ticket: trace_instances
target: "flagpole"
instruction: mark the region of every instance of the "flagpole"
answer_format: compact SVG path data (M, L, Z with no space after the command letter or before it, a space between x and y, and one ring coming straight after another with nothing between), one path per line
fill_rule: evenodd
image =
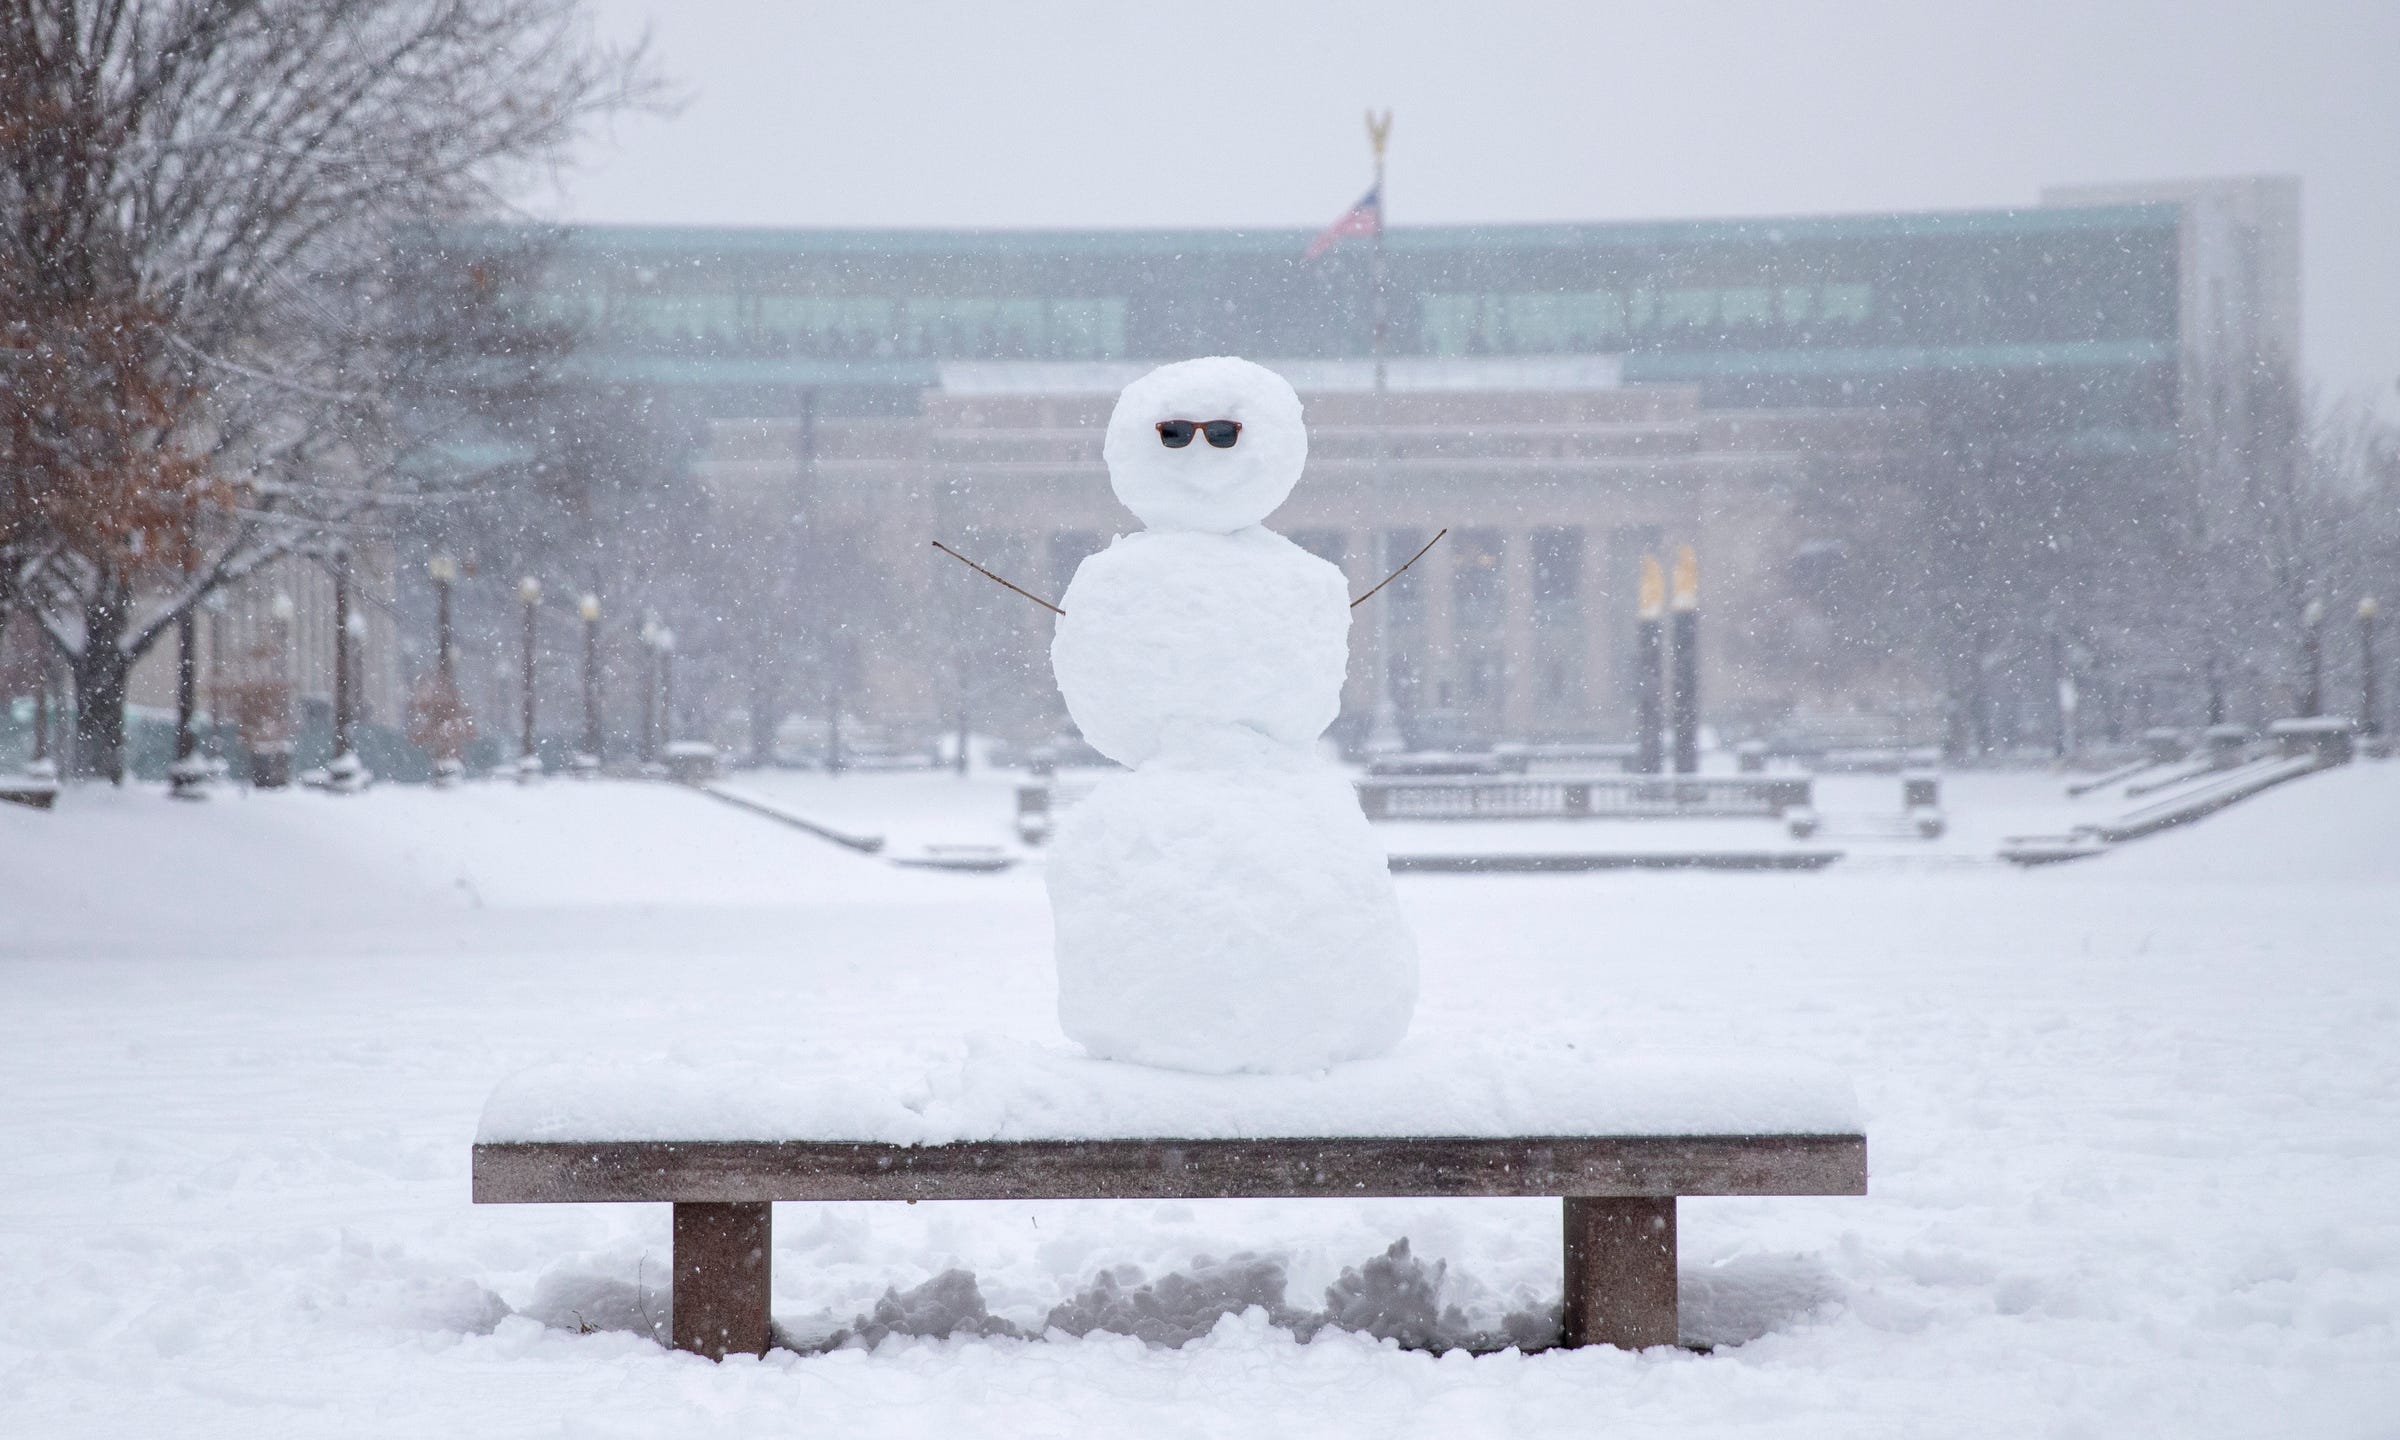
M1386 474L1389 464L1387 340L1388 320L1388 275L1385 246L1385 154L1392 116L1388 109L1379 116L1369 110L1366 123L1373 153L1376 212L1371 254L1374 459L1370 486L1369 551L1373 555L1379 548L1373 542L1390 519ZM1373 716L1364 747L1370 754L1404 750L1406 742L1400 730L1394 693L1392 602L1375 609ZM1373 566L1378 570L1390 562L1385 554Z

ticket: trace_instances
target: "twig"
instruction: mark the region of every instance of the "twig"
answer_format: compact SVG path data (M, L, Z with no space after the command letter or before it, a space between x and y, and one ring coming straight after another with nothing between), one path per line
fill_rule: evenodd
M1405 563L1363 594L1350 602L1350 608L1354 609L1400 576L1447 534L1447 527L1444 527Z
M952 549L937 539L930 543L937 549L966 565L993 581L1063 618L1066 612L1058 606L1010 582Z

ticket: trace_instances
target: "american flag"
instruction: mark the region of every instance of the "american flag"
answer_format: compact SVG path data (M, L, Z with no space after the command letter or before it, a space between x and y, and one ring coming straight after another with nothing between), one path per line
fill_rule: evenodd
M1379 185L1370 189L1363 198L1336 219L1312 240L1303 257L1304 261L1314 260L1349 236L1379 234L1383 226Z

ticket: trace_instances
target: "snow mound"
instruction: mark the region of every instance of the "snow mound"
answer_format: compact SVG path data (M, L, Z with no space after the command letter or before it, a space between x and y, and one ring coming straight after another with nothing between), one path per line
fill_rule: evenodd
M789 1330L778 1332L784 1348L809 1351L876 1347L892 1337L1081 1338L1097 1333L1129 1335L1155 1347L1179 1348L1212 1333L1227 1317L1259 1312L1269 1324L1305 1342L1328 1330L1354 1332L1420 1351L1540 1349L1557 1343L1559 1307L1508 1312L1495 1327L1476 1327L1460 1306L1442 1302L1448 1264L1418 1258L1405 1236L1358 1265L1347 1267L1327 1289L1321 1310L1288 1304L1286 1264L1279 1258L1242 1252L1221 1261L1204 1256L1151 1282L1133 1265L1104 1270L1035 1325L1021 1325L991 1312L974 1272L954 1267L906 1291L889 1288L873 1307L815 1344L796 1341ZM644 1332L638 1315L619 1327Z

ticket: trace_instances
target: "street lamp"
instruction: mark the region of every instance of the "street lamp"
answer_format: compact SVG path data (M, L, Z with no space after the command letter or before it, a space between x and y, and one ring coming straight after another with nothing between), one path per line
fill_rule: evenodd
M578 607L584 630L583 677L584 732L581 750L574 762L576 773L587 777L597 773L602 763L604 740L601 723L599 666L599 623L602 608L596 594L586 593L581 598Z
M202 604L208 615L208 653L207 676L208 711L210 719L207 757L211 775L221 779L227 769L224 757L222 662L225 617L227 606L225 590L213 590Z
M2361 661L2361 706L2360 723L2363 734L2370 740L2380 737L2382 730L2380 715L2379 692L2374 643L2378 604L2372 596L2360 599L2357 608Z
M676 723L674 681L674 655L676 644L675 632L670 628L662 626L657 635L660 669L662 743L671 755L673 749Z
M454 687L455 679L453 667L454 643L452 588L457 576L457 568L454 560L446 554L437 554L427 561L427 572L435 586L437 606L437 672L445 690Z
M456 681L453 611L453 588L458 572L455 560L444 552L429 557L426 569L436 591L437 653L435 738L436 752L432 781L438 788L454 785L464 775L464 765L458 749L462 708Z
M1663 627L1667 601L1666 572L1654 554L1644 553L1640 561L1637 603L1635 686L1636 773L1655 776L1664 768L1662 749L1662 673L1665 656Z
M2305 608L2302 617L2303 633L2302 637L2304 681L2298 712L2301 717L2317 717L2323 713L2323 660L2322 625L2326 609L2320 600L2311 600Z
M541 766L536 749L536 653L538 609L543 588L537 578L528 575L519 581L518 594L523 606L522 637L522 689L520 782L529 781L541 774Z
M645 618L640 634L643 657L641 744L640 756L642 764L647 767L655 763L657 746L656 702L659 637L663 632L655 613Z
M1697 774L1699 714L1698 684L1699 566L1695 547L1686 543L1677 548L1673 566L1670 606L1673 647L1673 666L1670 682L1669 718L1672 737L1672 768L1676 774Z
M168 770L171 797L188 800L206 799L209 768L200 755L197 727L199 650L197 606L186 604L175 616L176 640L176 690L174 759Z
M337 793L352 793L364 788L371 778L354 752L355 697L354 678L356 649L367 633L364 617L354 607L351 588L350 555L346 549L337 552L334 558L335 603L334 754L326 769L327 788Z

